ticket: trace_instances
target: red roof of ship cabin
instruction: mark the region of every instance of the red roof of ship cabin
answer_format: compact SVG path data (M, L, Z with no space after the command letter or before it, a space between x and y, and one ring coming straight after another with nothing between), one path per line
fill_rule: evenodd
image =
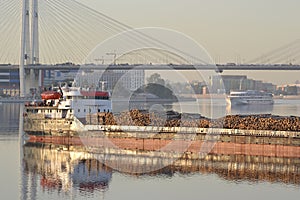
M108 92L100 91L81 91L81 93L83 96L87 96L92 97L92 96L99 97L109 97L109 93Z

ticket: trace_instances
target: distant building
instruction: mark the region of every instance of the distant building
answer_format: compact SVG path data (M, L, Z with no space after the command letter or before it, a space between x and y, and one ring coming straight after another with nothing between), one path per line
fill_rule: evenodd
M211 93L229 93L231 89L232 90L238 90L242 89L242 84L247 78L247 76L226 75L225 75L221 75L223 76L213 76L212 78L212 82Z
M47 86L54 84L57 84L57 82L64 82L68 80L74 80L78 72L78 70L68 70L64 71L56 70L45 70L43 74L43 83L46 87Z
M121 80L121 83L123 86L124 87L130 91L134 91L141 87L145 84L145 71L143 70L116 70L119 71L123 74L120 80Z
M277 86L277 94L288 95L299 95L300 93L300 84L287 84L289 85L285 85Z
M230 93L231 90L261 90L273 93L276 91L276 85L275 85L271 83L265 83L260 80L258 80L248 79L247 76L243 75L223 75L219 76L213 76L211 82L212 93Z
M208 93L207 88L207 86L205 82L199 82L193 81L190 83L188 84L191 85L192 88L194 93L197 94L206 94Z
M14 96L18 96L19 94L19 87L20 83L19 78L19 70L17 69L0 69L0 94L5 95Z
M44 85L56 84L59 82L63 82L76 80L76 85L82 87L89 87L102 88L103 84L104 84L106 90L113 91L113 90L117 83L121 84L123 88L128 90L133 91L139 88L144 85L145 75L144 70L109 70L105 71L101 70L93 70L83 71L78 72L77 70L72 71L48 70L44 74Z

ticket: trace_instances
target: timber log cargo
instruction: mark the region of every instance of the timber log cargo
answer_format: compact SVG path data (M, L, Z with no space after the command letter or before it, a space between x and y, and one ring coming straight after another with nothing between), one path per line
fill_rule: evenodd
M163 116L158 113L151 113L144 111L135 110L131 110L131 111L119 113L120 114L106 113L99 113L87 115L85 120L86 124L95 125L99 124L102 125L113 125L136 126L146 126L169 127L186 127L209 128L239 129L242 130L258 130L281 131L300 131L300 117L292 116L280 116L268 114L254 115L229 115L221 118L215 119L211 119L195 114L178 113L173 111L169 111Z

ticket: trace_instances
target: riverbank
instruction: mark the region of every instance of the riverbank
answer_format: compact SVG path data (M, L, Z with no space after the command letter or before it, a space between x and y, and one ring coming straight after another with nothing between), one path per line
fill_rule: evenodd
M286 96L274 96L274 99L282 99L285 100L283 99L290 100L300 100L300 95L288 95Z

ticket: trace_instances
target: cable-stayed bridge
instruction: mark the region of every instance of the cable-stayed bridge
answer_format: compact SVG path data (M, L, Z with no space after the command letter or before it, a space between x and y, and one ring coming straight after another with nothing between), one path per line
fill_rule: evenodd
M26 65L24 69L30 69L41 70L39 69L48 70L171 70L169 69L176 70L214 70L217 72L221 73L228 70L259 70L257 71L266 70L289 70L291 71L300 70L300 65L280 64L274 64L276 65L268 64L239 64L239 65L230 63L232 64L228 64L222 65L223 64L209 65L199 65L179 64L181 65L173 64L154 64L156 65L148 64L135 64L131 65L127 64L119 64L115 65L111 64L110 65L100 64L93 64L81 65L67 64L45 65ZM0 65L0 69L18 69L20 65L11 65L3 64L5 65Z
M21 88L28 84L35 84L39 81L36 71L47 69L95 69L124 70L140 69L147 70L167 70L171 69L180 70L214 70L220 72L227 70L300 70L300 40L294 41L259 57L246 62L247 64L230 63L224 64L216 64L210 59L195 55L151 35L146 34L142 31L133 28L85 5L78 0L1 0L0 15L2 20L0 22L0 64L0 69L20 69L20 83L21 95L24 95L25 88ZM86 59L97 45L110 38L126 31L131 34L125 34L118 44L120 48L124 46L134 51L117 56L119 49L115 48L91 60L87 63ZM152 48L153 49L142 53L135 48L138 47ZM28 83L33 80L34 83Z

